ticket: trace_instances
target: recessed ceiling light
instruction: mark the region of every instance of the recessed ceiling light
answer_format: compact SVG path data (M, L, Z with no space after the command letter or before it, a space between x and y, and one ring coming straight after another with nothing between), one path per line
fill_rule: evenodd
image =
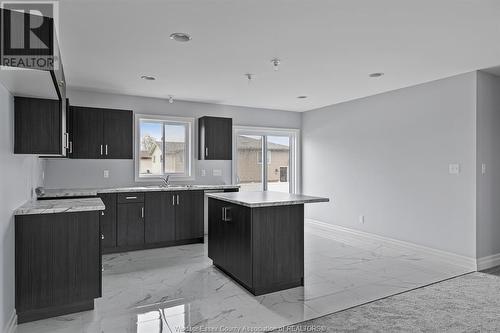
M157 79L153 76L146 75L142 75L141 78L142 79L152 81Z
M298 99L304 99L308 98L308 96L302 95L301 96L297 96Z
M191 36L189 34L185 33L173 33L170 35L170 39L180 42L187 42L191 40Z
M384 75L384 73L380 72L375 72L377 73L373 73L369 74L369 77L374 78L378 78Z
M271 62L273 66L273 69L276 71L278 71L280 63L281 63L281 60L278 58L274 58L270 60L272 61Z

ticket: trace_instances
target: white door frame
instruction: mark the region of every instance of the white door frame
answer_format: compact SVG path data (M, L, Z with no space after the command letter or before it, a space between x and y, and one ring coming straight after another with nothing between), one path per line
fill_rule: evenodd
M263 143L262 158L263 166L262 177L264 190L267 190L267 152L267 136L290 136L290 169L289 173L290 177L290 193L300 193L300 157L300 129L263 127L241 126L233 126L233 151L232 178L233 184L237 184L237 165L238 161L237 156L237 139L238 135L250 135L263 136Z

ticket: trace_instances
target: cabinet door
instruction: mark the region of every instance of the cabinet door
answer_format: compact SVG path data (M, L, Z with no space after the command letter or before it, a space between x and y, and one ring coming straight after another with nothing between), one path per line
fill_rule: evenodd
M73 125L72 114L70 110L70 104L69 99L66 99L66 130L68 134L69 145L67 148L66 153L66 157L71 158L72 158L73 152Z
M225 223L222 219L222 208L224 204L222 201L210 198L208 198L208 257L212 259L215 264L223 268L226 266L225 260L224 243L225 235Z
M103 116L100 109L75 106L71 106L70 109L72 116L71 116L73 123L72 129L73 133L73 140L72 145L73 150L72 157L79 159L98 159L104 157L103 134Z
M224 250L226 254L226 269L235 277L243 283L250 287L252 286L252 261L251 252L252 248L251 237L251 212L250 208L227 203L222 206L226 209L226 213L224 246Z
M145 243L148 244L170 241L175 240L175 214L176 192L149 192L145 194Z
M102 242L103 250L105 251L111 249L116 248L117 244L116 207L116 194L109 193L111 194L100 194L99 196L102 200L106 208L105 210L101 212L100 220L101 224Z
M111 159L133 159L133 111L104 109L103 112L103 130L104 158Z
M176 240L182 240L199 238L203 237L203 223L204 201L204 191L188 191L180 191L175 193L176 196L175 200L176 204L175 215L175 224Z
M48 155L62 154L62 117L61 102L57 100L42 99L19 97L14 97L14 130L15 134L14 143L14 154L46 154Z
M118 232L117 245L120 247L144 245L144 203L131 203L129 204L117 204L117 228Z
M31 215L16 216L15 233L15 240L16 308L18 315L26 311L72 304L87 301L99 297L100 293L101 273L99 245L100 241L99 224L99 216L97 211L85 212ZM20 315L20 322L27 320Z
M210 117L203 117L199 119L200 139L200 143L199 159L210 160L232 160L232 118Z

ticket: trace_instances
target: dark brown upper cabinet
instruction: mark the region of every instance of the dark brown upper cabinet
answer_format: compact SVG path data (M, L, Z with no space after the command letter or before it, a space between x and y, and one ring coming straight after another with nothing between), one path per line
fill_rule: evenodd
M198 128L199 132L199 141L198 160L232 160L232 119L230 118L212 117L207 116L199 118Z
M5 61L1 64L10 70L2 70L0 77L0 84L4 86L15 99L14 104L15 133L14 138L14 154L33 154L50 157L66 156L68 145L68 134L66 128L66 85L63 67L59 50L57 39L53 34L53 18L43 17L43 28L39 29L38 33L48 38L52 38L53 54L41 53L22 53L31 58L39 55L46 56L54 56L54 66L44 66L40 68L32 67L21 61ZM35 15L0 8L0 17L14 25L22 25ZM13 34L9 36L22 42L26 35ZM34 50L37 42L34 43L30 52Z
M75 106L70 106L70 112L71 126L70 157L77 159L133 159L133 112L128 110L121 110Z
M63 106L60 100L45 99L21 97L14 97L14 154L31 154L61 156L66 154L67 139L65 132L65 112L63 112Z

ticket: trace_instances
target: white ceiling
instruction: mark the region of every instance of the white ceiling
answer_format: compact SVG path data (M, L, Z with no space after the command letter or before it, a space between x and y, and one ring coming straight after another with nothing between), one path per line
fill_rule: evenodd
M69 87L108 92L165 98L172 94L176 99L286 110L303 111L479 69L500 65L500 0L267 0L143 0L123 1L101 0L61 0L60 5L60 44ZM193 39L188 43L179 43L168 39L171 32L189 32ZM273 72L270 60L274 57L282 58L279 72ZM249 85L243 75L248 72L255 74L255 80ZM384 72L385 76L377 79L367 78L371 72ZM157 76L157 81L140 80L142 74ZM309 99L297 100L298 95L308 95Z

